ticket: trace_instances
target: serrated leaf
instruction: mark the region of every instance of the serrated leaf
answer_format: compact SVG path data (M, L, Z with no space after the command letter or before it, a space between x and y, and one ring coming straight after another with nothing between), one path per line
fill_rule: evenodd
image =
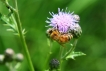
M13 29L7 29L7 31L15 32L14 31Z
M4 22L6 24L10 24L10 22L9 18L5 15L2 15L0 12L0 20Z
M8 29L7 30L7 31L11 31L15 33L16 34L18 34L17 26L16 25L12 19L12 18L7 16L0 13L0 19L4 24L2 25L7 26L10 28ZM25 30L22 32L25 33Z
M19 36L19 34L17 33L15 33L13 34Z
M22 30L23 35L25 35L27 33L25 29Z
M69 54L66 58L66 60L69 59L74 59L75 61L75 57L86 55L85 53L81 52L74 52L73 50L73 52Z
M2 25L9 26L11 28L15 29L15 25L13 23L10 19L10 18L5 15L2 15L0 12L1 17L0 15L0 20L4 22L5 24Z

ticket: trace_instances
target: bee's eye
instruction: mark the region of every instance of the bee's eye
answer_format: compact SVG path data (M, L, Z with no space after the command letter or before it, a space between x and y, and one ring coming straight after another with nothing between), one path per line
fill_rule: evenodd
M51 30L49 30L50 35L53 31Z
M50 27L46 32L47 34L51 34L53 31Z

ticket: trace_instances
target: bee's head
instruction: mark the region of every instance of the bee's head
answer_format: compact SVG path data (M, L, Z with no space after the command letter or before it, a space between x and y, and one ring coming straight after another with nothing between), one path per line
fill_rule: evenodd
M53 28L49 28L48 30L47 28L46 35L49 39L50 37L51 32L52 33L54 29Z

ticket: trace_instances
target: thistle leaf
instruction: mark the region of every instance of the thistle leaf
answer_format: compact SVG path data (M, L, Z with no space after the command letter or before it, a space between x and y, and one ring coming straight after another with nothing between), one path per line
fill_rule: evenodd
M75 57L86 55L85 53L81 52L74 52L73 50L73 52L69 54L66 58L66 60L71 59L75 60Z
M6 15L2 15L0 12L0 20L4 22L6 24L10 24L10 20Z
M13 29L7 29L7 31L15 32L14 31Z
M22 30L23 35L25 35L27 33L25 29Z
M11 17L4 15L0 13L0 19L4 24L2 25L10 27L6 30L9 31L10 31L14 33L18 34L17 26L14 22ZM23 33L25 33L25 30L23 30Z

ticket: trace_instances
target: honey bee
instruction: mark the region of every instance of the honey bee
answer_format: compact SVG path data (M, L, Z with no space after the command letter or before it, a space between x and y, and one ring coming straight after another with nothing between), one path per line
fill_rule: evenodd
M47 36L52 39L56 41L61 44L64 44L71 40L73 38L72 34L68 33L62 33L58 31L58 30L53 28L49 28L47 31Z

